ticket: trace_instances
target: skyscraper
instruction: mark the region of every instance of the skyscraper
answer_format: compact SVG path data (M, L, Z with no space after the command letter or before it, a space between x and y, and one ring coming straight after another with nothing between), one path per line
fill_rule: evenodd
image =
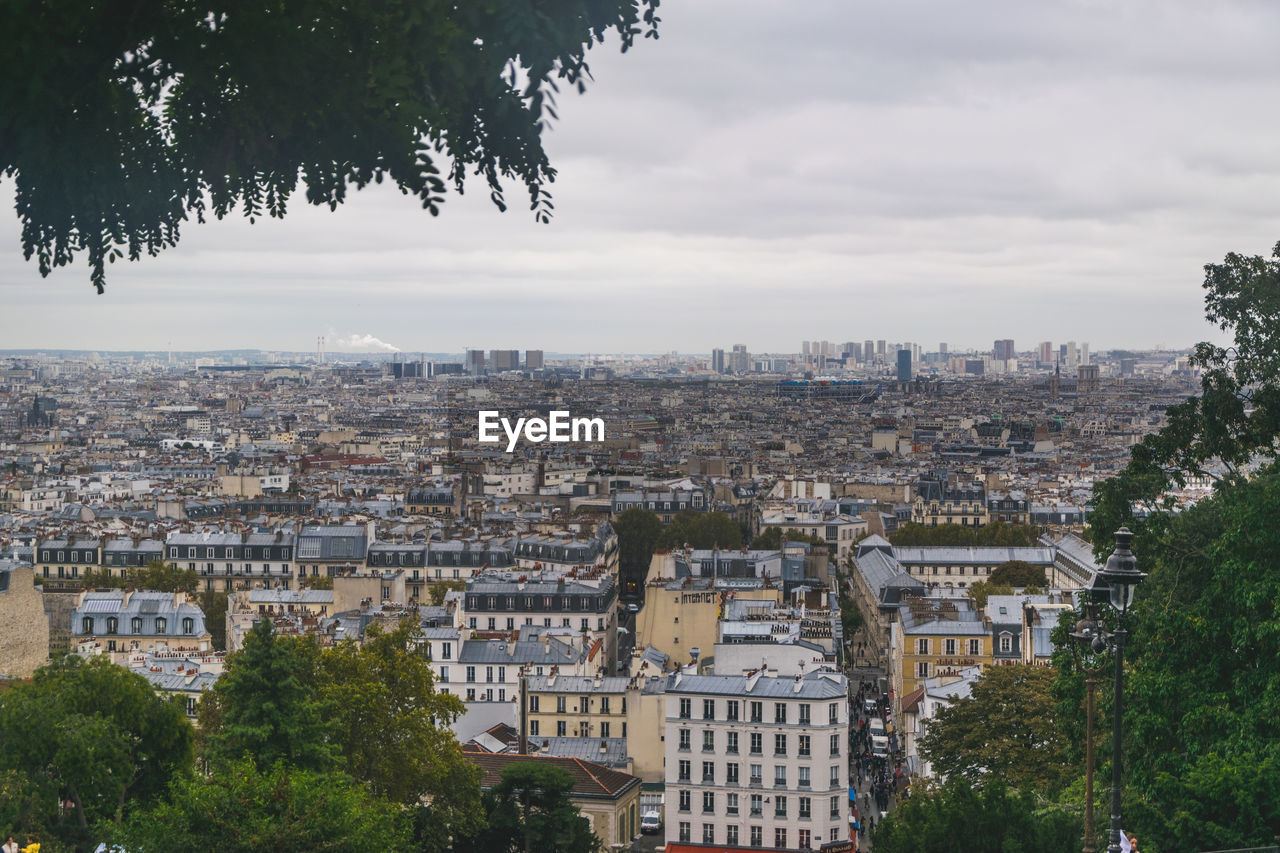
M465 365L467 374L474 376L478 376L484 373L486 361L483 350L469 350L466 351Z
M711 350L711 370L716 373L721 374L725 372L726 361L725 360L725 350L718 348Z
M865 340L863 344L863 361L868 364L874 361L874 342L871 340Z
M1053 347L1051 341L1047 341L1039 343L1038 354L1038 362L1045 364L1050 364L1053 360Z
M1015 357L1014 348L1014 341L1011 339L999 339L994 341L992 360L1001 361L1006 361Z
M948 354L948 344L945 342L941 342L939 345L939 353L944 356Z
M733 347L730 366L733 372L738 373L747 373L749 369L749 354L744 344L735 344Z
M490 353L490 359L492 370L498 372L519 369L519 350L492 350Z
M900 349L897 353L897 378L899 382L910 382L912 377L912 368L911 351L908 349Z
M535 370L542 369L544 365L544 351L540 350L526 350L526 369L531 370Z

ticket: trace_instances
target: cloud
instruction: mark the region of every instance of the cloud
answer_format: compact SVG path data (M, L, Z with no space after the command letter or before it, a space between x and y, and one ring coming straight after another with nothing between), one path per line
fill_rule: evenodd
M344 350L350 350L362 352L376 351L387 352L400 352L401 349L370 334L359 335L355 333L348 336L336 338L332 344L335 349Z

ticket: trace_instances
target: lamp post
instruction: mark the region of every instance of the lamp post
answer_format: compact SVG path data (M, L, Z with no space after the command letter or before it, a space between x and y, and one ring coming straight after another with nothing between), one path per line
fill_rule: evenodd
M1122 722L1123 661L1124 643L1127 636L1125 621L1133 601L1137 585L1146 577L1136 569L1137 561L1129 548L1134 534L1125 526L1115 533L1116 547L1103 570L1099 574L1108 585L1110 601L1117 614L1117 626L1111 637L1111 644L1115 652L1111 825L1108 853L1121 853L1121 779L1122 763L1121 744ZM1095 650L1106 646L1106 640L1099 635L1092 644Z
M1094 734L1094 718L1097 677L1102 667L1086 667L1086 759L1084 841L1082 853L1095 853L1096 849L1093 843L1093 816ZM1076 623L1076 630L1070 635L1086 648L1090 648L1094 640L1103 630L1096 616L1096 605L1109 599L1109 589L1096 573L1093 582L1083 593L1084 619Z

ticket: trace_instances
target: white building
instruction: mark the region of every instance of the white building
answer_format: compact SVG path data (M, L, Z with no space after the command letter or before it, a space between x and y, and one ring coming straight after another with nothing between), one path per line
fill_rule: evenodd
M848 754L849 723L846 678L837 671L811 671L802 676L785 677L756 670L746 675L693 675L678 673L669 678L665 698L665 825L667 852L683 853L710 847L751 847L769 850L816 850L849 837Z

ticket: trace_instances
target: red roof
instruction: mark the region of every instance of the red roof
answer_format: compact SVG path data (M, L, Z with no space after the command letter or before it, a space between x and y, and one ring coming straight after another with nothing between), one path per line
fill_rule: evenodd
M572 796L598 798L616 799L631 788L639 785L641 780L635 776L609 768L598 763L570 757L509 753L492 754L465 748L463 754L482 769L481 787L486 790L500 783L502 770L514 764L532 761L547 763L565 770L573 779Z

